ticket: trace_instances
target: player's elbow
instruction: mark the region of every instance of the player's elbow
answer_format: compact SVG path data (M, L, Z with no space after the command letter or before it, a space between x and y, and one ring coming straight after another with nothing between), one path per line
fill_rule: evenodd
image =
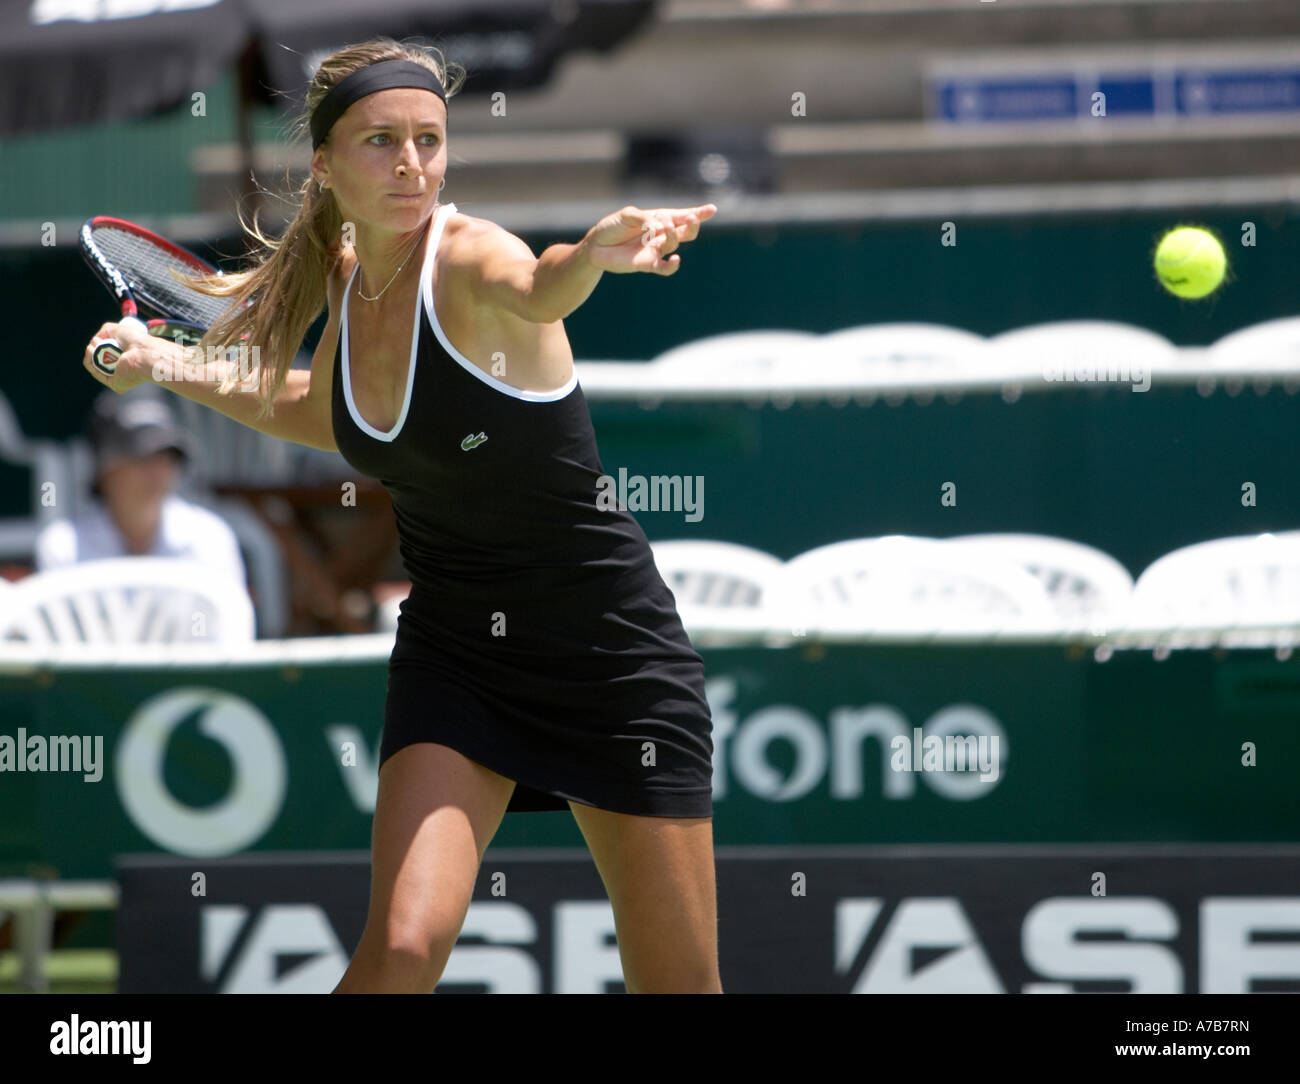
M569 311L561 311L552 303L528 299L517 313L525 320L534 324L545 325L555 323L564 319L569 315Z

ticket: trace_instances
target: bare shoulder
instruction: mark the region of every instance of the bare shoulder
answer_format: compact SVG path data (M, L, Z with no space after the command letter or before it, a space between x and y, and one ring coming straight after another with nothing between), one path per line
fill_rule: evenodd
M445 234L450 241L462 245L505 243L512 241L523 242L503 227L493 221L457 211L449 216L445 228Z
M498 224L489 220L464 214L458 211L450 216L444 228L445 248L440 257L446 264L460 271L466 271L481 267L486 258L497 256L534 258L534 254L524 241Z
M516 388L546 392L561 387L573 376L573 356L561 322L541 324L523 318L504 306L483 303L482 285L518 280L517 267L537 262L527 243L492 221L458 213L449 217L439 255L441 274L447 272L439 305L440 319L453 345L474 364ZM502 353L510 360L508 373L503 376L497 367Z

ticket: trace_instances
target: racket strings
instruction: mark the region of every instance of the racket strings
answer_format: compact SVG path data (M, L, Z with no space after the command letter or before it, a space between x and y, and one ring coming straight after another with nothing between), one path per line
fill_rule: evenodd
M150 315L181 320L204 327L213 325L230 307L230 300L201 293L173 277L172 272L189 275L210 269L192 263L138 235L120 229L104 226L93 230L93 241L124 276L141 307L154 310Z

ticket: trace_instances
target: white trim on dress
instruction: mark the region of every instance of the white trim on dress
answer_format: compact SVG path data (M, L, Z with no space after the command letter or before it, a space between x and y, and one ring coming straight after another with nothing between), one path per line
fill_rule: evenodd
M453 346L443 330L437 316L433 300L432 261L428 260L422 272L422 292L425 308L436 336L445 351L463 368L482 382L502 393L519 400L530 402L553 402L564 398L572 392L578 383L576 369L566 384L551 391L527 391L516 388L496 378L468 359ZM434 228L430 251L436 254L441 233L446 221L444 216L454 212L456 207L453 202L442 207Z
M353 399L350 376L349 335L348 313L351 285L360 268L358 261L349 279L342 308L341 337L342 343L342 380L345 397L349 412L355 424L365 433L375 439L388 442L393 441L401 431L408 413L411 401L416 368L420 322L420 306L418 296L415 308L407 379L402 407L393 429L386 432L373 427L361 417ZM428 267L430 249L427 245L423 265ZM436 250L436 242L432 249Z

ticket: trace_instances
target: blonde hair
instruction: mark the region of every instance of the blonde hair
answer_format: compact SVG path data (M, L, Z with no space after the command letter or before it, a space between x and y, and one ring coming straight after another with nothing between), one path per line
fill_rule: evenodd
M278 240L266 236L254 221L250 225L240 212L241 227L264 249L251 269L187 280L196 289L211 296L230 297L234 306L213 324L197 348L205 358L211 350L228 350L244 342L258 345L259 421L272 415L274 402L284 388L294 358L306 334L326 304L328 274L342 254L342 218L332 191L319 189L310 174L292 197L299 206ZM460 65L444 62L438 49L415 47L382 37L341 49L322 61L309 84L304 111L295 126L294 141L308 139L311 113L332 87L359 69L384 60L410 60L430 69L442 84L448 100L462 87L466 73ZM236 369L216 390L228 395L249 372Z

